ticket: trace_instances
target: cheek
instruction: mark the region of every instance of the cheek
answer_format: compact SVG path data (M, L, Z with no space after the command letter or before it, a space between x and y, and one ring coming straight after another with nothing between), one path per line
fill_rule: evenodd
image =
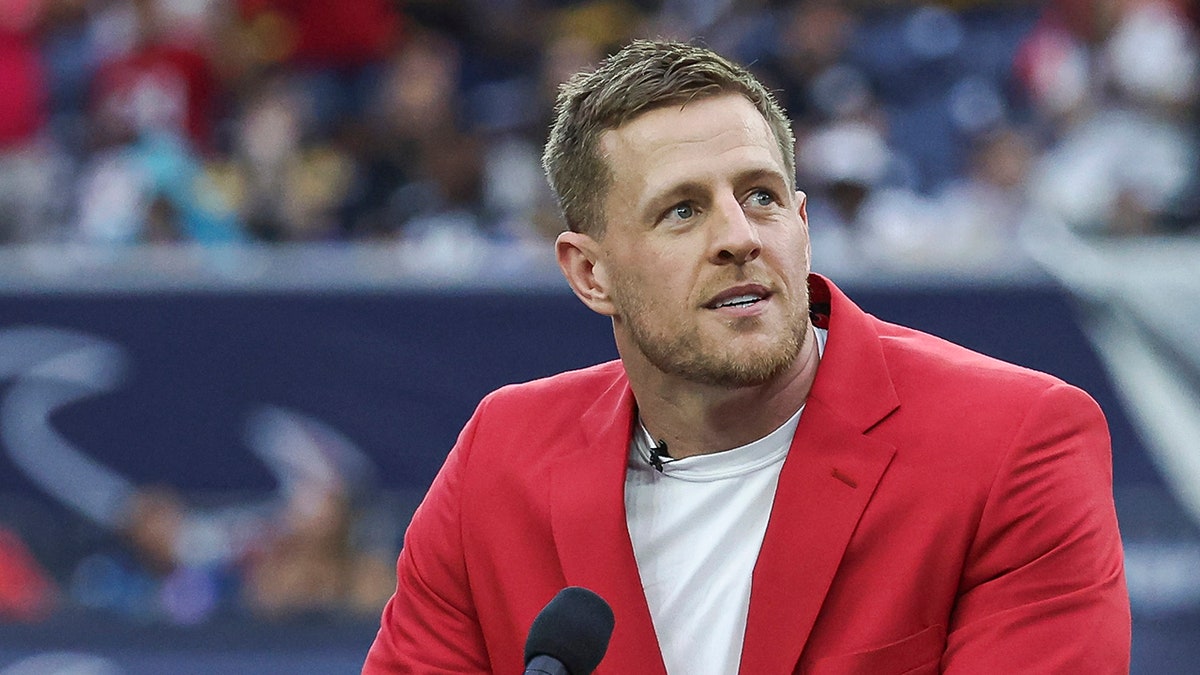
M688 302L687 286L682 277L681 270L672 267L670 261L648 261L643 264L619 271L612 270L611 276L610 295L621 311L628 314L642 314L651 313L660 316L671 313Z
M698 271L696 267L697 254L690 246L693 242L677 236L665 241L649 236L619 250L613 249L604 269L596 274L605 273L608 289L613 300L624 305L620 309L634 311L652 308L657 312L674 312L693 303Z
M780 269L786 270L790 273L806 273L810 262L810 251L808 238L795 234L779 241L775 250L779 252L776 262L780 265Z

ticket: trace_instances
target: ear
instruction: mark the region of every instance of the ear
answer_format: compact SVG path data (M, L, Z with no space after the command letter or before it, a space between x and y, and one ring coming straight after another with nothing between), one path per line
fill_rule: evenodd
M807 230L808 219L807 212L807 197L806 193L798 189L795 193L798 213Z
M568 283L576 295L584 304L597 313L608 316L615 316L616 310L608 292L608 282L602 257L602 251L598 242L587 234L571 231L564 231L557 237L555 245L557 261Z
M807 213L807 194L797 189L796 194L797 211L803 228L805 248L805 258L811 271L812 252L811 247L811 237L809 231L809 225Z

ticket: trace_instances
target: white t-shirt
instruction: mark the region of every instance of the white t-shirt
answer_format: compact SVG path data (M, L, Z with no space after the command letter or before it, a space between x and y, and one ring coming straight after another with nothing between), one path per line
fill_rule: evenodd
M653 439L639 422L631 442L625 489L627 521L640 576L667 671L672 675L734 675L738 672L748 610L752 573L766 528L780 473L802 412L802 408L776 430L754 442L731 450L670 461L659 472L649 462ZM818 329L818 346L823 351L826 331Z

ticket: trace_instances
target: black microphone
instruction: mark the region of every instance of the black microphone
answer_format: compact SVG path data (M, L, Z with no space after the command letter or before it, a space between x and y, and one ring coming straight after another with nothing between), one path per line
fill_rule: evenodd
M594 592L582 587L567 587L558 593L537 615L528 633L524 654L526 666L525 675L589 675L598 666L606 651L614 626L613 612L607 602Z

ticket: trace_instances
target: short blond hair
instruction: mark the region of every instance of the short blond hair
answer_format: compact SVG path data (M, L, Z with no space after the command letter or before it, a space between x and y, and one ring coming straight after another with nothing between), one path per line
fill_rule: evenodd
M569 229L598 237L604 232L603 200L612 182L611 170L598 151L603 132L618 128L645 112L663 106L735 92L746 97L765 118L780 148L791 189L795 188L795 160L794 137L789 119L770 91L751 72L702 46L680 42L637 40L601 62L595 70L578 73L559 86L554 122L542 156L543 167Z

